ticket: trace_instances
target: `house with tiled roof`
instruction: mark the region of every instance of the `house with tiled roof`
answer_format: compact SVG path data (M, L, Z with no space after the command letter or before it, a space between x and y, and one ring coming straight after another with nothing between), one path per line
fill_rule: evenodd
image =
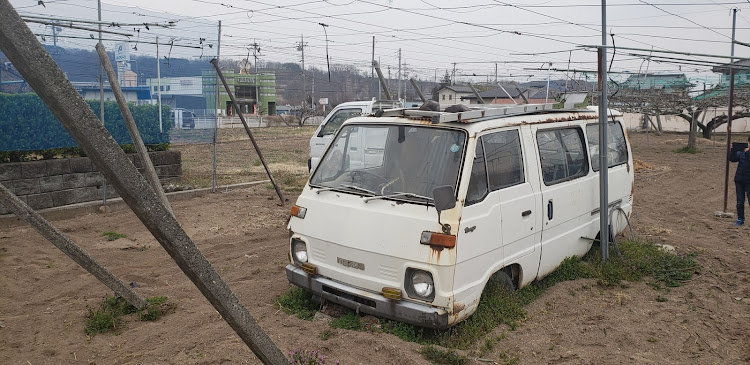
M444 107L456 104L469 104L469 100L463 100L463 98L469 95L473 95L473 91L469 86L457 85L449 85L442 88L438 91L439 104L444 108Z

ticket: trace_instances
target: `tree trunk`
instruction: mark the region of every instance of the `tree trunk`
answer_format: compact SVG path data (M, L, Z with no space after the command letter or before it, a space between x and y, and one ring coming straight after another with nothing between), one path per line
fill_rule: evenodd
M691 117L688 142L688 149L696 149L697 147L697 118L696 111L691 112Z
M658 114L656 115L657 125L657 129L659 133L659 135L661 135L663 131L662 125L660 117L660 114Z
M657 135L661 136L662 134L659 127L656 126L653 121L650 117L651 116L645 115L645 117L647 120L653 127L657 133Z
M707 123L705 128L702 130L702 134L703 138L707 139L711 139L713 133L715 122L712 120Z

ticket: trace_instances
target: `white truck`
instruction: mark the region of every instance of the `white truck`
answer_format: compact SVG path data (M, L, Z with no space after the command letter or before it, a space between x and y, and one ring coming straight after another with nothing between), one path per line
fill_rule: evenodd
M367 115L374 113L378 111L403 107L402 101L382 100L378 100L374 99L366 101L355 101L342 103L338 105L329 113L316 130L310 141L310 157L308 161L308 168L311 172L317 165L328 143L331 141L334 134L341 126L343 122L353 117Z
M291 211L288 281L328 301L338 303L361 312L431 328L447 328L472 315L489 280L497 280L518 289L553 272L566 257L585 255L599 235L599 181L598 116L594 108L559 110L553 103L477 109L454 113L402 109L387 111L381 116L349 118L337 131ZM622 232L632 209L634 172L631 149L617 112L610 111L614 121L608 123L609 199L612 233Z

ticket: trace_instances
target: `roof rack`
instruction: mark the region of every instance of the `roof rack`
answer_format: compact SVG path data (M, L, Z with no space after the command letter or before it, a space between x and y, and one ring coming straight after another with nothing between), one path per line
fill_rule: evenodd
M458 112L452 112L430 111L404 108L387 110L382 113L381 117L402 117L425 120L429 120L433 124L452 122L471 123L479 119L490 117L526 115L550 112L590 112L585 101L578 98L571 97L569 101L564 98L560 102L554 103L532 104L523 104L499 107L490 105L480 104L470 106L470 110Z

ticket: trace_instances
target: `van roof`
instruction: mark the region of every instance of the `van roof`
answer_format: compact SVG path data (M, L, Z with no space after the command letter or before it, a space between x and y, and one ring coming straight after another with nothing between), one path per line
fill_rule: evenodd
M454 113L431 111L425 111L414 109L394 109L385 111L380 117L367 116L354 118L347 120L346 124L355 123L413 124L442 125L461 128L471 131L477 131L497 127L530 124L550 123L577 120L593 120L598 119L598 107L569 108L563 109L552 103L547 104L526 104L501 107L474 107L465 111ZM615 110L609 109L607 115L617 117L623 115Z

